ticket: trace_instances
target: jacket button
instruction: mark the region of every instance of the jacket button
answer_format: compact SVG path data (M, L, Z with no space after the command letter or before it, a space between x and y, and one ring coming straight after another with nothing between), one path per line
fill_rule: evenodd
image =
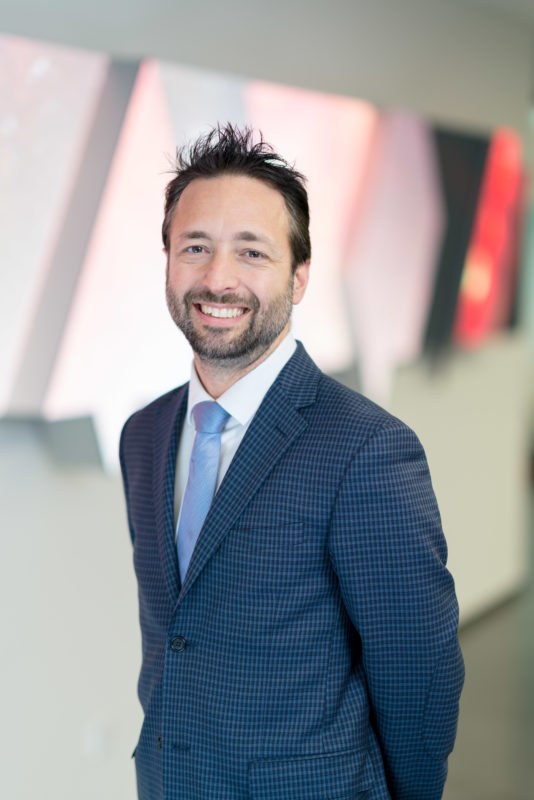
M186 645L185 639L181 636L178 636L171 639L170 646L173 651L177 652L181 652L185 649Z

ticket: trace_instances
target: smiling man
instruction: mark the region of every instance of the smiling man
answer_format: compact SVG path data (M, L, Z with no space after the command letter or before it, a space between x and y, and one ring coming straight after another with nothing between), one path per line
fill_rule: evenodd
M413 432L385 411L322 374L290 332L291 307L303 299L309 276L310 252L308 203L303 177L262 141L229 125L212 131L178 156L176 174L167 187L163 235L166 257L166 295L170 314L194 349L190 382L155 401L128 419L121 438L121 461L138 586L143 647L139 694L145 716L135 753L139 800L438 800L442 795L448 757L454 742L463 667L457 639L457 607L452 578L446 568L446 547L424 453Z
M300 301L308 284L309 258L293 267L289 236L289 217L282 194L267 183L245 175L224 173L216 178L196 178L180 193L179 204L164 235L168 251L167 274L167 302L172 318L188 339L194 351L196 372L212 397L218 397L243 374L267 358L288 334L292 305Z

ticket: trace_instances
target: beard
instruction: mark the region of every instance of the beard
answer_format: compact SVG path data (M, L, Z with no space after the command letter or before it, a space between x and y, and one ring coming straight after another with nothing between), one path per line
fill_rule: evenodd
M184 334L196 355L204 361L223 368L233 369L237 367L248 366L261 357L283 330L289 321L292 312L293 284L293 276L291 275L287 288L263 307L256 295L252 293L242 296L230 293L218 295L206 290L190 290L181 298L174 293L167 278L166 287L166 300L171 317L177 326ZM194 305L199 303L206 304L215 303L246 307L248 320L245 328L238 334L233 333L231 329L211 327L193 319Z

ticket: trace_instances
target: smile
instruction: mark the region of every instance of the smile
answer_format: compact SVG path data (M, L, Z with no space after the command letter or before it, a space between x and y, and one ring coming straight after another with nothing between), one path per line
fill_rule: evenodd
M234 318L242 316L246 310L241 307L218 307L202 304L199 305L200 309L203 314L218 318Z

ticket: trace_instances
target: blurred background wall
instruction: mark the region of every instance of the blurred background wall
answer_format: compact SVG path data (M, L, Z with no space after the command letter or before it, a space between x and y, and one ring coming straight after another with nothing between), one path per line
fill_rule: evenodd
M107 179L99 153L79 174L85 192L65 194L64 229L72 234L54 242L53 276L49 264L31 280L50 294L44 301L26 296L31 326L15 309L26 281L16 246L3 250L1 269L4 350L16 330L26 367L0 387L5 409L0 423L2 655L1 796L19 799L134 798L133 767L129 760L141 721L134 694L139 660L135 586L119 476L103 466L97 428L89 416L47 415L63 333L66 329ZM534 160L532 112L534 14L527 0L492 2L396 0L272 3L136 1L95 2L78 7L64 0L0 1L0 32L86 50L88 82L102 79L102 60L112 60L111 78L98 96L107 109L105 130L92 130L94 143L108 142L108 169L120 134L124 100L135 81L139 59L161 59L170 75L173 63L213 70L244 80L266 81L354 98L380 109L407 109L442 127L488 137L497 128L510 128L519 135L527 165ZM528 578L528 467L533 431L532 349L534 340L534 238L528 197L517 326L495 333L475 349L450 348L437 364L419 358L396 369L385 403L418 431L427 451L443 518L464 621L468 621L523 588ZM21 252L39 235L39 222L51 200L41 185L37 194L28 181L26 214L16 206ZM161 205L147 217L147 266L163 271L158 238ZM185 353L167 320L165 360ZM164 389L148 372L145 388L132 402L139 405ZM0 116L13 76L4 69L0 77ZM0 119L0 147L12 124L5 114ZM77 99L74 95L65 110L65 127L71 124ZM116 417L125 418L131 409L118 395ZM75 365L81 382L91 366L80 357ZM139 104L137 112L154 120L158 108ZM339 376L357 386L359 377L349 369ZM14 210L4 192L4 220ZM28 141L28 157L46 159L46 152L34 154ZM113 341L95 342L95 348L113 347ZM139 307L115 310L130 317ZM161 174L163 161L149 167ZM220 95L209 100L219 110ZM176 383L185 378L176 367ZM161 318L166 313L161 293Z

